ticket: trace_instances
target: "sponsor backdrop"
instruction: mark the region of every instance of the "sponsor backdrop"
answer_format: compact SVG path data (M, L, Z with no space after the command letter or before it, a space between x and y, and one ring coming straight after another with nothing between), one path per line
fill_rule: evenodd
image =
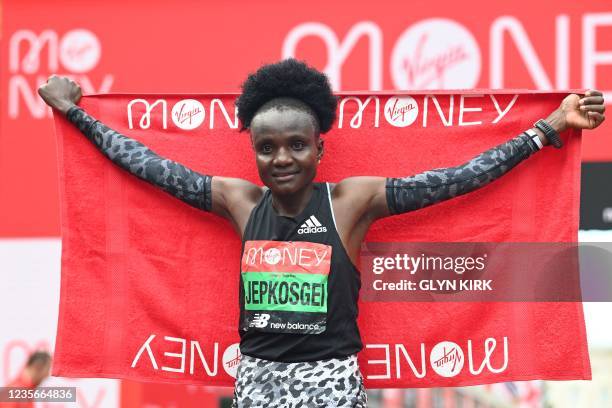
M496 88L564 89L594 87L612 92L612 7L608 1L570 2L515 2L508 8L498 2L440 1L433 12L429 2L416 1L405 4L392 1L366 2L296 2L249 1L220 2L179 1L170 5L161 1L96 1L82 2L64 1L4 0L1 61L1 103L0 236L59 236L59 217L57 163L50 114L34 90L52 73L69 74L79 81L86 93L127 92L224 92L236 90L246 74L265 62L275 61L283 57L296 56L326 70L337 90ZM612 160L612 145L608 123L585 141L584 160Z
M514 1L511 6L496 2L464 1L440 1L432 11L431 3L423 1L404 3L383 0L373 3L346 2L248 1L218 2L177 1L170 4L160 1L68 1L0 0L2 17L0 56L0 238L27 238L23 241L3 240L1 246L19 242L30 250L21 253L10 246L3 247L0 274L24 277L31 260L46 256L48 249L30 237L59 237L60 229L56 144L49 112L35 94L36 87L52 73L71 75L80 82L86 93L123 92L224 92L236 90L246 74L260 65L292 54L326 70L337 90L447 88L515 88L554 89L595 87L606 92L608 101L612 101L612 6L605 0L584 2L554 1ZM48 321L56 321L58 291L59 249L57 245L48 259L35 268L38 288L49 296L44 304L36 306L26 300L39 294L23 287L24 278L15 281L13 298L5 296L6 286L2 288L2 307L11 306L10 324L0 328L3 356L11 353L13 341L33 347L41 341L53 345L54 327L46 327ZM583 161L612 161L611 126L607 123L584 138ZM15 325L27 319L42 331L29 331ZM3 361L0 365L4 379L16 370ZM608 224L605 208L612 206L609 200L599 206L603 223Z

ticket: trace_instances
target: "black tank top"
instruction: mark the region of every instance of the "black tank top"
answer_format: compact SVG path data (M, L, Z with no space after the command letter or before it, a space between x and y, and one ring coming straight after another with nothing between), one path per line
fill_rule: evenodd
M241 352L250 356L268 360L287 362L311 361L348 356L362 350L362 344L357 323L357 307L358 293L361 285L359 272L351 261L337 233L331 202L330 189L328 183L315 183L310 201L298 217L279 216L272 206L271 191L267 190L250 215L242 240L242 255L240 285L240 318L239 327Z

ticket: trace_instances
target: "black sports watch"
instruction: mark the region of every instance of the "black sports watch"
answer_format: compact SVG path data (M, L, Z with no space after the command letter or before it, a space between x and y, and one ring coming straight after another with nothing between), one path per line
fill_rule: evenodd
M533 125L537 128L542 131L550 144L557 148L561 148L563 145L558 133L555 130L549 123L542 119L540 119Z

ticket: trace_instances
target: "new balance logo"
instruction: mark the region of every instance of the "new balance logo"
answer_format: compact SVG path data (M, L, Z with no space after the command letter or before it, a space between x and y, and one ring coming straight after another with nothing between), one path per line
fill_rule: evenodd
M253 319L250 323L249 326L250 327L262 328L267 326L270 318L269 314L262 313L260 314L254 314Z
M320 223L314 215L311 215L300 227L297 232L300 234L327 232L327 228Z

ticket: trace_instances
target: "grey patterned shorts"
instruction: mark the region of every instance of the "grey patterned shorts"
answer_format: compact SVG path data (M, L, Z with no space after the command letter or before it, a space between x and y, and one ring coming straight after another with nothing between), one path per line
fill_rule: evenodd
M367 404L367 398L362 376L359 370L356 354L340 359L332 359L309 362L288 363L269 361L243 355L238 370L234 393L233 408L260 407L306 408L315 407L350 407L365 408Z

